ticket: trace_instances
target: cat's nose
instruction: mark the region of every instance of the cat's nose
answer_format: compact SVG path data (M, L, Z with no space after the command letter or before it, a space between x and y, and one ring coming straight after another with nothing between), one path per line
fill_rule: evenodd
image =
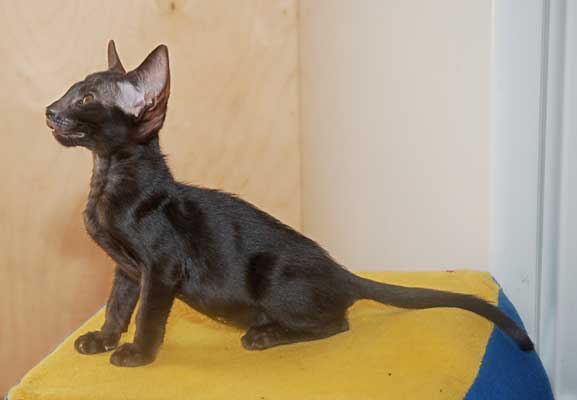
M58 123L57 120L58 120L57 113L55 109L49 106L46 110L46 123L49 128L54 129L55 129Z
M53 108L47 107L46 112L46 117L51 120L54 120L56 117L56 112Z

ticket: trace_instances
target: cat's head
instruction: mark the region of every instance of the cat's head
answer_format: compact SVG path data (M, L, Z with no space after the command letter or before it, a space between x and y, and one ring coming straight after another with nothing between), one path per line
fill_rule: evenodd
M120 61L113 40L108 43L108 70L91 74L83 80L73 84L62 97L47 107L46 112L47 125L51 128L55 138L64 146L83 146L99 153L110 153L129 146L136 146L147 142L158 133L164 122L170 90L170 79L168 51L166 46L160 45L150 53L140 66L130 72L126 72Z

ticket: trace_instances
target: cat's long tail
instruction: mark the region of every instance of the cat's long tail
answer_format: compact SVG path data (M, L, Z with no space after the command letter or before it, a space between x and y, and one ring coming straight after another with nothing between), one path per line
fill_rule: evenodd
M412 309L421 309L443 307L461 308L480 315L493 322L514 340L523 351L530 351L534 349L534 345L528 335L510 318L497 307L475 296L431 289L407 287L383 283L374 281L350 274L352 282L354 296L358 299L368 299L396 307Z

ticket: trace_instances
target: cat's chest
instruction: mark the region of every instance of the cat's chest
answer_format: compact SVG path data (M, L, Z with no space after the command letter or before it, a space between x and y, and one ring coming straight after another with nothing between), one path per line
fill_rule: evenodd
M138 274L139 258L134 249L131 243L130 233L125 230L119 223L123 218L121 209L112 210L108 205L103 203L101 198L99 202L93 199L89 199L87 206L84 212L84 221L87 232L96 243L112 258L121 265L131 269L131 271L124 271L136 278Z
M89 234L94 240L98 242L105 238L110 238L112 236L112 231L116 229L111 213L101 204L97 200L89 199L84 214L84 221L86 229Z
M120 179L113 173L109 163L103 161L95 162L95 168L87 203L84 213L84 222L88 233L95 241L103 247L109 247L110 243L121 241L126 234L123 230L119 222L123 220L127 212L122 196Z

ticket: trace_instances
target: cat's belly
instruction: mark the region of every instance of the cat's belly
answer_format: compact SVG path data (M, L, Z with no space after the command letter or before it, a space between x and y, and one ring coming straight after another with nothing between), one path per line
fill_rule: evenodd
M227 299L219 298L210 295L190 292L180 292L176 297L184 302L192 308L201 313L219 322L241 328L247 328L253 325L256 320L260 310L254 305Z

